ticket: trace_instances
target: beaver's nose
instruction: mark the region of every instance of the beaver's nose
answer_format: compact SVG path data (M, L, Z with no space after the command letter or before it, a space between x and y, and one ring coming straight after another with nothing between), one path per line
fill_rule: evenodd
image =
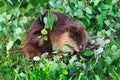
M85 45L79 45L78 48L81 52L82 51L85 49Z

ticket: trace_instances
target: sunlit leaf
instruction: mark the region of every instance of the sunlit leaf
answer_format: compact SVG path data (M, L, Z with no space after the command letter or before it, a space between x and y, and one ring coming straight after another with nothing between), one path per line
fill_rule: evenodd
M23 31L22 30L19 26L18 28L16 28L15 32L17 33L15 34L19 34Z
M101 0L95 0L94 3L94 4L96 7Z
M55 43L52 47L53 51L56 51L57 49L57 45Z
M50 70L52 70L53 71L58 69L58 64L54 62L51 62L50 65Z
M114 4L118 2L118 0L112 0L112 4Z
M73 49L68 46L69 45L65 45L62 47L62 51L65 52L69 52L73 53Z
M107 36L110 36L111 35L111 31L109 30L107 30L106 33Z
M4 6L4 2L2 1L0 1L0 7Z
M48 32L45 28L44 29L43 28L41 32L43 35L47 35L48 33Z
M39 61L40 59L40 57L38 56L34 56L33 59L35 61Z
M109 65L110 63L111 65L112 61L111 57L106 57L106 61Z
M109 20L106 20L104 21L107 26L109 26L111 24Z
M69 61L70 64L73 64L74 61L78 59L77 58L75 54L73 57L72 55L72 57Z
M10 50L13 45L14 42L13 41L9 41L6 47L7 51Z
M103 52L104 51L102 47L100 47L100 48L96 50L97 54L99 54Z
M89 50L85 51L84 55L86 56L90 56L94 54L93 53L92 50Z
M88 14L92 14L92 9L91 11L90 7L86 7L86 11Z
M118 50L117 49L117 46L116 45L112 45L111 49L114 51Z

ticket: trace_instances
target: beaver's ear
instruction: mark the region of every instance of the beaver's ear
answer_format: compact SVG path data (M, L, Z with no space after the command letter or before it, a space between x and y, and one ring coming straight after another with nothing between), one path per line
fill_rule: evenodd
M75 30L77 29L73 26L66 26L65 30L66 32L70 32L71 30Z
M66 27L65 30L65 32L69 32L70 28L68 27Z

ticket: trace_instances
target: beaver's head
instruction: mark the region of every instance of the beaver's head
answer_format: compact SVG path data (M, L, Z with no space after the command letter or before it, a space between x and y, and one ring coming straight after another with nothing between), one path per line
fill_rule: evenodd
M66 44L67 44L77 52L81 52L79 51L84 50L88 43L89 38L85 30L83 30L85 29L80 26L70 26L66 28L64 29L66 30L61 30L53 31L51 35L50 33L51 36L50 36L52 44L52 45L56 44L57 46L57 50L60 51L61 51L63 46Z

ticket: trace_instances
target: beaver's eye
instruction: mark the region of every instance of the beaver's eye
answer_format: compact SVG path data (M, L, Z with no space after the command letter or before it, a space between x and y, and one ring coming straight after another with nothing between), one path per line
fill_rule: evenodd
M66 32L69 32L69 28L66 28Z
M76 39L77 38L73 37L73 40L76 41Z

